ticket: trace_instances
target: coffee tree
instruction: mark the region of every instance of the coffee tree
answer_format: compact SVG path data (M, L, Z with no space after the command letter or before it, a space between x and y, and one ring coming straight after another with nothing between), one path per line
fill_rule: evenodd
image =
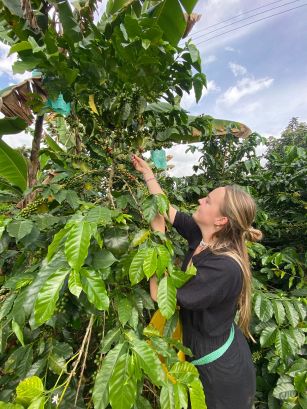
M1 134L14 134L35 121L32 147L29 159L0 140L1 172L1 310L1 358L0 407L22 408L77 407L114 408L187 407L189 398L193 408L205 408L205 399L197 370L192 364L179 359L179 350L191 356L191 352L172 336L177 325L176 292L196 271L192 268L185 274L174 262L175 253L170 237L150 230L148 226L157 213L164 213L169 205L166 195L150 196L130 162L130 153L169 146L173 140L183 140L197 131L198 138L212 133L212 117L190 117L180 106L180 97L193 88L198 101L206 83L198 51L191 42L180 48L177 43L187 31L195 1L109 1L101 19L94 24L95 1L77 1L72 9L68 1L28 1L14 2L1 0L1 38L18 57L13 67L15 73L36 70L32 79L1 93L2 111L6 116L1 122ZM163 334L148 322L155 307L149 295L148 280L155 273L159 279L159 309L167 321Z
M288 166L278 165L264 173L253 151L260 139L255 133L241 142L236 136L245 136L250 132L244 125L215 119L207 116L192 117L179 106L182 93L193 90L198 101L206 83L197 49L190 41L183 47L177 46L195 16L192 12L196 1L109 1L99 22L94 22L95 1L78 1L71 7L68 1L1 1L0 37L19 56L13 68L16 73L36 69L31 79L1 92L1 109L5 116L0 122L1 134L14 134L34 122L31 153L14 151L0 139L1 179L0 259L1 275L0 341L1 357L0 408L86 408L186 408L190 399L192 408L205 408L205 399L196 367L182 359L182 353L192 355L174 335L178 319L176 292L195 272L192 266L185 274L178 268L183 249L171 230L165 235L151 230L148 226L156 214L165 212L169 201L188 211L197 198L218 184L235 182L246 185L255 196L260 185L263 204L256 223L268 234L279 227L278 213L272 213L278 189L286 187L287 198L293 193L289 186L278 184L293 169L301 175L302 152L292 150ZM260 271L255 282L255 331L260 337L259 373L270 387L259 384L259 401L269 398L269 406L275 408L282 401L290 408L303 407L304 360L299 355L304 342L302 298L297 293L272 295L272 279L284 279L279 286L286 292L289 275L283 275L285 262L293 277L289 284L302 292L301 251L289 261L289 254L267 241L266 246L247 244L255 267ZM173 142L192 142L197 140L204 142L202 159L198 165L201 174L179 180L165 177L164 171L154 168L167 195L149 195L143 181L131 165L130 154L171 146ZM159 280L159 302L156 306L149 295L148 279L156 273ZM157 306L167 320L163 333L149 323ZM291 215L285 203L284 215ZM293 180L301 186L301 176ZM270 199L264 199L270 190Z

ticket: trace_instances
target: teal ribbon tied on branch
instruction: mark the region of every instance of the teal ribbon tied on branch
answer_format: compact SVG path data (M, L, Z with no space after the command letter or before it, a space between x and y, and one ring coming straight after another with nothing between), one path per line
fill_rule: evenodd
M157 150L152 150L150 151L151 155L151 159L154 163L157 168L160 169L167 169L167 163L166 154L165 150L161 149L160 150L156 149Z
M65 102L65 101L61 92L55 101L54 101L50 99L47 100L46 105L46 106L51 108L53 111L58 113L64 116L68 116L70 114L71 110L70 102Z

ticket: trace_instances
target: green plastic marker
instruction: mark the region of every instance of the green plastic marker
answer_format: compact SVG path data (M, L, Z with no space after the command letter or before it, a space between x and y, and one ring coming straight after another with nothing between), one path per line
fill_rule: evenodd
M157 150L152 150L150 151L151 155L151 159L154 163L157 168L160 169L167 169L167 166L166 153L164 149L159 149L161 150L155 149Z
M68 116L69 115L71 110L70 103L66 103L63 97L62 93L60 93L58 97L55 101L53 101L49 99L47 101L46 106L51 108L54 111L64 116Z

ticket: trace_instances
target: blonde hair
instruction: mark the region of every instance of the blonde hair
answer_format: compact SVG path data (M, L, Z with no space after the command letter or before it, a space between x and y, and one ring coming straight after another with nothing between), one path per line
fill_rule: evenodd
M225 190L225 195L224 200L220 208L221 215L228 218L228 222L218 231L212 234L213 243L207 244L213 253L227 255L231 257L237 261L241 267L243 272L243 282L242 289L237 301L238 313L239 314L238 325L246 337L249 337L256 343L249 330L251 315L251 303L252 275L249 257L245 240L252 241L260 241L263 237L263 233L259 230L251 226L256 216L257 206L253 198L244 190L238 185L234 184L224 186Z

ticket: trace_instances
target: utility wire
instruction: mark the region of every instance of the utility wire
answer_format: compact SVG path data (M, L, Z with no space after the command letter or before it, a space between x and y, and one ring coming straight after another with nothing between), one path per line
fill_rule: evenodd
M200 29L200 30L194 32L190 37L193 35L203 31L203 30L208 29L229 21L235 19L244 15L262 8L267 7L285 0L278 0L266 4L262 6L252 9L246 11L237 15L213 24L209 26L204 29Z
M238 30L238 29L246 27L253 24L267 19L275 16L280 15L293 10L303 7L307 5L307 3L304 4L296 7L291 8L281 12L273 14L269 16L253 21L249 23L235 28L219 34L208 38L195 44L197 46L203 43L216 38L224 35L225 34Z
M204 36L208 35L233 25L252 18L256 16L261 15L273 10L278 9L285 6L295 3L302 0L293 0L289 2L282 5L276 6L261 12L254 14L250 16L234 22L232 22L228 24L210 31L203 34L199 35L195 37L190 37L193 41ZM207 30L207 28L206 28L201 31Z

